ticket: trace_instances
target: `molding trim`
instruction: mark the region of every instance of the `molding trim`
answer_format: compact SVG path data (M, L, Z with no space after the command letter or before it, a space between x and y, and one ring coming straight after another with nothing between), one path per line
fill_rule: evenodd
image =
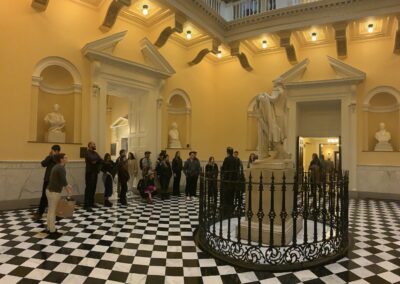
M51 86L44 83L45 82L40 82L39 85L40 90L51 94L62 95L67 95L75 93L81 93L82 91L82 89L80 85L77 85L75 84L70 87L63 88L59 88L55 86Z
M400 194L385 193L377 192L356 191L349 191L349 196L350 198L361 199L366 199L368 198L382 200L400 200Z
M163 72L171 74L171 75L177 73L174 69L169 63L162 55L156 47L151 43L149 39L145 37L140 42L141 50L146 62Z
M86 44L81 50L82 54L88 58L92 61L97 61L101 63L107 62L121 66L126 68L132 71L144 73L158 78L165 79L173 75L175 72L166 60L162 57L160 53L156 53L149 43L148 45L146 38L142 43L142 52L145 48L145 53L149 55L151 59L165 68L162 71L156 68L118 57L104 51L111 48L113 50L118 43L125 37L127 31L123 31L92 42Z
M42 80L41 75L42 71L46 68L53 65L60 66L67 70L71 75L73 79L75 88L81 89L81 76L77 68L69 61L64 58L56 56L52 56L41 59L38 63L37 63L32 74L32 85L36 86L43 84L39 82Z
M184 110L187 112L185 113L191 113L192 107L191 102L189 96L184 90L180 89L173 89L175 90L171 91L167 101L168 111L169 109L173 110L177 110L177 108L172 107L171 103L171 99L175 96L180 96L185 102L185 107L183 110L182 108L178 108L183 111Z
M357 79L361 81L365 79L366 77L366 73L354 67L347 64L342 61L337 59L330 56L327 56L329 63L333 69L334 69L337 74L342 76L354 79Z
M297 79L301 79L310 61L307 58L297 64L287 71L274 80L273 79L273 84L276 85L281 84L292 81Z
M104 51L108 51L112 53L114 50L117 44L124 38L128 31L126 29L125 31L119 32L94 41L88 43L83 47L81 51L83 55L86 55L89 50Z
M389 86L378 86L369 91L365 97L363 104L364 108L368 108L368 106L371 110L370 104L370 100L376 95L380 93L387 93L392 95L396 98L397 102L397 106L398 105L400 104L400 91L397 89L393 87ZM396 104L395 106L392 107L396 107ZM377 107L372 107L375 108ZM378 107L381 108L383 107Z

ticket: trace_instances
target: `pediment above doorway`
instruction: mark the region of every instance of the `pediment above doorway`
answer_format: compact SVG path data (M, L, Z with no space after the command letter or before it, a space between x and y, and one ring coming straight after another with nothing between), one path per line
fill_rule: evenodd
M172 66L168 62L147 38L141 39L140 45L143 57L146 64L144 64L119 57L113 54L115 48L118 43L124 39L128 31L123 31L88 43L82 48L81 53L91 61L97 61L101 63L111 64L115 66L119 66L132 72L140 72L144 74L148 74L150 77L154 77L162 79L166 79L176 73Z
M327 77L329 78L318 80L306 80L304 75L307 71L308 66L310 65L310 59L305 59L297 64L274 80L273 81L274 85L278 85L291 86L295 85L298 86L302 85L307 86L305 85L335 84L339 84L343 83L350 84L358 84L363 81L366 77L366 73L342 61L332 57L327 56L329 66L330 66L333 73L331 73L331 78Z

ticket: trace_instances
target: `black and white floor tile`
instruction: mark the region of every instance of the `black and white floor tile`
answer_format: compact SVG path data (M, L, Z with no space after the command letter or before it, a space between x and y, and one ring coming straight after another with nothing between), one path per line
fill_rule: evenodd
M183 284L196 283L286 283L377 283L400 283L400 203L392 201L366 200L351 200L350 209L352 244L348 256L335 263L311 269L289 273L276 273L248 271L230 266L212 258L195 246L193 239L193 231L198 223L197 217L198 211L196 201L185 201L184 197L173 197L169 200L163 201L156 199L154 205L148 205L137 198L131 199L128 207L99 208L91 214L78 207L72 219L62 219L57 226L65 234L56 240L50 239L44 232L44 223L30 220L33 210L0 211L0 283L90 283L148 283L152 284L163 283Z

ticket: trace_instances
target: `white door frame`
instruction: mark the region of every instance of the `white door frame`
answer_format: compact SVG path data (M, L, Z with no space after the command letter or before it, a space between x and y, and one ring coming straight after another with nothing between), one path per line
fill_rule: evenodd
M356 86L359 82L347 80L335 79L333 80L283 83L288 99L288 123L289 127L288 136L288 150L294 157L296 153L296 140L299 133L297 128L298 106L298 102L312 102L321 101L340 100L341 106L341 131L342 169L349 170L350 176L349 190L356 191L357 141L357 117L355 100L357 87Z

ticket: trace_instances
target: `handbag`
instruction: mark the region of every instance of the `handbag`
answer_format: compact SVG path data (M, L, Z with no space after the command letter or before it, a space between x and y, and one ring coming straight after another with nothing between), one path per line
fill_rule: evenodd
M74 199L69 196L65 197L64 197L59 200L56 211L56 216L63 218L69 218L73 216L73 214L76 202Z

